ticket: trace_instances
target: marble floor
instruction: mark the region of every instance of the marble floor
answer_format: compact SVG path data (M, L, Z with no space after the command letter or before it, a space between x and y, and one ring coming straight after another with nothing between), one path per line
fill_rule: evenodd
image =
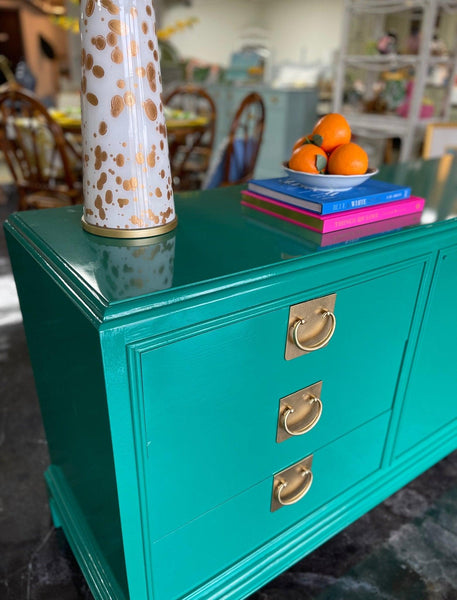
M457 453L453 453L270 583L251 596L249 600L457 600ZM22 324L2 230L0 236L0 599L5 600L89 600L93 598L61 532L52 527L42 475L49 460ZM15 208L11 187L5 186L6 194L0 194L0 222Z

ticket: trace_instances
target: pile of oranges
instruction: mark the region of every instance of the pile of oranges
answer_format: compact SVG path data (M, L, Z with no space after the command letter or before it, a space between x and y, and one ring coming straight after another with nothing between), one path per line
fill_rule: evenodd
M299 138L294 145L289 162L289 169L315 174L352 175L360 175L366 173L368 166L368 156L364 149L356 143L351 142L352 131L345 117L338 113L329 113L321 118L314 127L310 135Z

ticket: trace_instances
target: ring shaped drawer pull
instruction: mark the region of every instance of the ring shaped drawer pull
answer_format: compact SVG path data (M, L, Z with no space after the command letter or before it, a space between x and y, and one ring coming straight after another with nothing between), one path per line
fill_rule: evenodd
M297 494L296 494L290 498L286 498L282 496L283 492L288 485L288 481L283 481L277 486L276 491L276 497L278 502L283 506L287 506L295 504L303 498L309 490L312 484L313 479L313 475L311 471L307 469L302 469L301 475L304 481L303 485Z
M288 417L296 411L291 407L287 407L282 416L282 424L287 433L292 436L300 436L311 430L318 422L321 416L323 407L321 399L313 395L309 395L308 397L304 397L305 402L311 405L315 410L313 411L311 419L306 421L306 423L301 427L294 429L292 429L288 423Z
M336 318L334 313L330 311L323 309L322 314L322 319L330 319L331 322L330 329L325 337L320 341L316 344L312 346L307 346L299 341L298 335L300 327L306 324L306 319L298 319L295 323L293 327L292 334L294 342L298 348L306 352L311 352L319 349L325 346L330 340L334 333L336 326Z

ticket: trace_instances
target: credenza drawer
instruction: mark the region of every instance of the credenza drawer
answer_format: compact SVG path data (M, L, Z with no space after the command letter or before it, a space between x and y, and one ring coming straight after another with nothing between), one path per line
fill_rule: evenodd
M273 486L273 474L248 490L161 539L151 545L151 558L157 569L153 574L154 597L158 600L173 600L181 597L213 575L236 563L282 533L287 537L287 530L293 526L293 538L310 535L316 523L327 516L330 510L337 510L339 496L380 468L387 428L390 416L389 411L317 451L312 458L313 482L307 494L297 503L272 512L270 504ZM205 488L211 486L211 476L208 474L197 483ZM215 597L209 590L198 597L207 599ZM260 551L259 561L263 558Z
M418 263L403 269L373 277L344 288L327 290L336 294L335 314L337 323L334 335L324 348L290 360L284 359L290 301L281 308L270 310L260 307L257 316L246 317L241 313L225 324L204 324L201 331L183 331L176 340L156 339L142 348L135 367L141 381L138 400L140 414L138 430L144 437L138 451L144 454L145 496L149 513L156 515L150 526L153 540L161 537L268 477L272 473L318 449L391 407L422 268ZM282 398L322 381L321 399L322 413L318 422L310 431L279 442L277 438Z

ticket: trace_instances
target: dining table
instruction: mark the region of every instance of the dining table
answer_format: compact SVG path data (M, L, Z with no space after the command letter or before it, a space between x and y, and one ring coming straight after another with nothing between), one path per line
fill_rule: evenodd
M208 126L209 118L187 112L174 109L170 110L165 109L166 124L169 138L170 154L172 154L176 146L181 145L188 135L203 134ZM81 111L76 107L71 107L66 109L50 109L50 114L61 127L66 135L75 136L81 136Z
M176 109L165 108L165 114L170 165L173 173L175 164L180 164L183 148L191 147L199 143L207 130L210 121L208 117ZM81 111L77 108L73 107L68 109L51 109L50 114L61 127L65 135L70 151L75 158L80 162L82 155ZM198 166L206 171L209 164L209 159Z

